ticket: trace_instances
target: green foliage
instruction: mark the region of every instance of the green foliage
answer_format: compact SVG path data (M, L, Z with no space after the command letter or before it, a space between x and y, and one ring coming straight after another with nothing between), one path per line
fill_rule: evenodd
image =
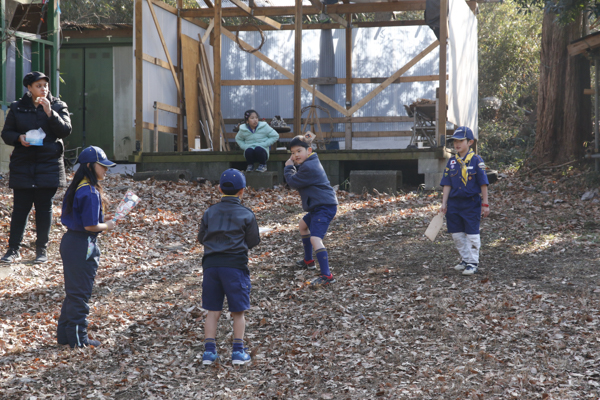
M530 124L520 124L516 121L509 123L498 123L494 121L482 121L479 126L479 131L478 152L483 158L487 164L494 168L500 169L518 166L522 165L524 161L530 154L534 144L535 136L535 132Z
M478 16L479 36L479 99L490 96L496 96L509 105L515 104L530 109L534 107L537 101L541 42L542 10L534 10L526 14L521 13L513 0L509 0L501 4L485 3L480 5L480 12Z
M61 20L67 22L72 22L82 24L88 23L92 24L99 23L133 23L133 18L134 0L80 0L76 1L61 1Z

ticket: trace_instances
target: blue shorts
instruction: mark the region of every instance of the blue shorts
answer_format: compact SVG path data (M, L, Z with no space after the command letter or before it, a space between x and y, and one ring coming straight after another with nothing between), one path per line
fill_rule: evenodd
M480 234L481 206L481 196L474 196L467 198L450 198L448 201L446 216L447 227L449 233L455 233Z
M324 206L320 206L316 208L312 211L306 214L303 218L303 220L309 228L311 236L315 236L323 239L328 229L329 225L335 216L337 212L337 205L326 205Z
M230 312L240 312L250 309L250 295L251 285L249 272L246 270L228 267L217 267L205 269L203 273L202 294L202 308L211 311L222 311L225 295L227 299Z

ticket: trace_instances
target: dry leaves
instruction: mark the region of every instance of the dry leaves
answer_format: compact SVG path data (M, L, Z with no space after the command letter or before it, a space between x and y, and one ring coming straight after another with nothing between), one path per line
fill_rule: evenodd
M458 260L450 236L442 233L433 244L422 236L428 223L439 209L440 194L365 197L339 192L340 208L325 240L337 285L310 291L303 283L313 276L292 266L303 255L296 225L303 214L297 192L282 189L248 192L243 203L254 210L261 226L273 228L251 254L252 308L247 315L246 342L254 359L250 367L232 368L230 360L232 319L224 312L216 339L222 362L213 367L202 368L204 312L201 307L202 248L195 239L203 210L220 199L216 188L209 184L139 182L113 175L105 183L115 206L128 188L139 194L143 201L117 229L101 238L102 259L90 305L90 335L104 344L96 349L71 350L55 344L55 327L64 293L58 245L65 228L53 225L50 262L44 265L18 264L0 282L0 399L97 399L278 398L282 399L449 398L485 399L530 398L598 398L600 392L599 280L597 271L600 239L597 202L579 200L586 187L574 188L575 177L537 175L530 178L508 177L490 188L491 217L482 222L481 274L465 278L451 268ZM6 247L13 196L3 178L0 182L0 242ZM28 229L25 239L24 259L33 259L35 234ZM55 216L59 221L61 193L55 202Z

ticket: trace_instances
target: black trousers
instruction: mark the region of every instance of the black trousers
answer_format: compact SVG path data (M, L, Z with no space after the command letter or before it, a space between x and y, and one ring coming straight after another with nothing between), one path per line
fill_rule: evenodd
M22 242L29 214L33 205L35 205L36 219L36 235L37 233L36 247L42 248L46 248L49 238L52 221L52 206L54 197L58 188L34 188L32 189L14 189L14 206L11 221L9 243L9 248L19 248Z
M88 336L87 332L89 309L89 301L91 297L95 278L99 264L101 252L97 244L97 237L88 233L68 230L63 237L60 246L60 252L63 263L63 268L65 288L65 296L57 326L57 342L63 345L68 344L72 347L81 347L88 344Z
M268 159L267 151L262 147L258 146L253 149L251 148L247 148L244 153L246 160L249 165L255 163L262 164L266 164Z

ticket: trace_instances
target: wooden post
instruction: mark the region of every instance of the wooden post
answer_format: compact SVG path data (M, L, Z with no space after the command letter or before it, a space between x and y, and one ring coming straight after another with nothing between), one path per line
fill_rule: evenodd
M177 19L177 57L176 61L179 71L178 78L180 82L183 82L182 72L181 39L181 31L182 25L181 18L178 14ZM177 151L182 152L183 150L183 126L184 118L183 113L177 114L177 126L178 130L177 141ZM180 109L184 109L185 105L182 97L178 98L178 106ZM178 13L183 7L183 0L177 0L177 5ZM188 134L196 134L192 133L188 132Z
M294 64L294 131L295 135L301 134L301 74L302 52L302 0L295 0L295 41Z
M221 0L214 0L214 37L213 52L214 74L213 92L214 94L213 121L212 138L213 151L221 151L220 139L221 123L220 125L221 116L221 29L222 7Z
M135 0L135 73L136 78L135 89L135 96L136 100L135 107L135 121L136 143L136 151L142 151L143 147L143 53L142 4L143 0Z
M439 40L440 44L439 51L439 79L438 118L437 124L438 128L438 138L446 134L447 106L446 84L447 66L447 49L448 27L448 0L440 0L440 36Z
M158 152L158 134L159 110L157 106L157 102L155 100L154 105L154 147L154 152Z
M345 32L346 46L346 109L350 109L352 106L352 28L351 26L352 14L347 14L348 25ZM345 127L345 150L352 150L352 122L346 122Z

